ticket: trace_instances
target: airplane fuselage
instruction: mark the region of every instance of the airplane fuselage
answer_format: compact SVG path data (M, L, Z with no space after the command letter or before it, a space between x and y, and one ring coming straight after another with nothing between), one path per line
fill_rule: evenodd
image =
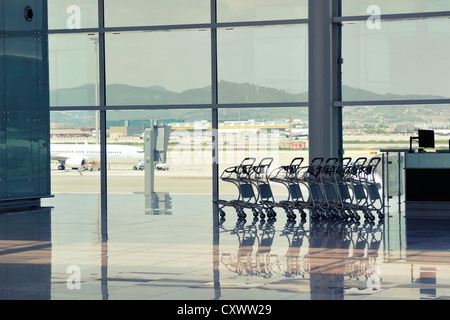
M92 144L51 144L51 158L62 163L76 159L82 159L87 162L92 161L100 161L100 145ZM107 162L113 164L134 164L144 160L144 151L141 147L132 146L109 144L107 147Z

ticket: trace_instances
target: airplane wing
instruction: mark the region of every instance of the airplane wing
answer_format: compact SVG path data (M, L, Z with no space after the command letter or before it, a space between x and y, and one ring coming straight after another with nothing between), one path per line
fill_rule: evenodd
M69 157L61 155L55 154L56 155L51 155L51 160L58 161L62 161L62 162L66 161Z

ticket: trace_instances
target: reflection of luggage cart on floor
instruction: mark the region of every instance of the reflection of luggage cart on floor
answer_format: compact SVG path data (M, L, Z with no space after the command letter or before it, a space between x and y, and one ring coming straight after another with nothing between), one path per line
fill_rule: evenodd
M225 252L221 253L221 262L228 270L241 276L254 276L268 278L272 276L274 272L274 265L276 268L278 261L278 256L271 253L272 246L276 233L272 223L274 221L261 221L258 227L255 220L249 225L245 226L238 223L233 230L223 230L237 236L238 244L238 248L236 252L229 253ZM256 251L256 243L258 247Z
M239 218L244 218L247 216L243 209L251 209L254 214L258 214L257 196L254 191L250 176L252 172L252 168L256 160L255 158L244 158L240 165L226 168L221 175L221 180L232 183L237 187L239 194L237 199L228 201L229 200L220 200L213 202L219 206L219 213L221 217L225 217L224 207L230 207L234 208Z

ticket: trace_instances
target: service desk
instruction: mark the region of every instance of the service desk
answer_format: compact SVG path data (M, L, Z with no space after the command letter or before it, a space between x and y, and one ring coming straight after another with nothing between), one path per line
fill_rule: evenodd
M450 217L450 152L423 152L421 153L405 153L405 205L408 216L421 216Z
M406 201L419 201L450 202L450 153L422 152L424 153L405 153L405 191Z
M381 151L387 154L392 153L398 154L403 160L399 162L399 175L398 180L404 174L404 188L398 188L405 200L406 217L441 217L450 218L450 150L446 150L433 152L418 152L416 149L413 153L408 149L386 149ZM389 179L385 182L389 184ZM400 180L399 184L403 184ZM400 175L400 170L403 171Z

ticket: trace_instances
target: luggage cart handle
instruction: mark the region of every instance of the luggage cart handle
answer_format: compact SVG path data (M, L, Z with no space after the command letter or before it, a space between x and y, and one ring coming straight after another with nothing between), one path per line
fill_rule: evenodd
M311 162L311 166L317 165L321 165L323 163L324 159L320 157L316 157L318 158L314 158Z
M252 166L255 163L256 159L257 158L251 157L247 157L243 159L241 163L241 165L243 165L247 162L251 162Z

